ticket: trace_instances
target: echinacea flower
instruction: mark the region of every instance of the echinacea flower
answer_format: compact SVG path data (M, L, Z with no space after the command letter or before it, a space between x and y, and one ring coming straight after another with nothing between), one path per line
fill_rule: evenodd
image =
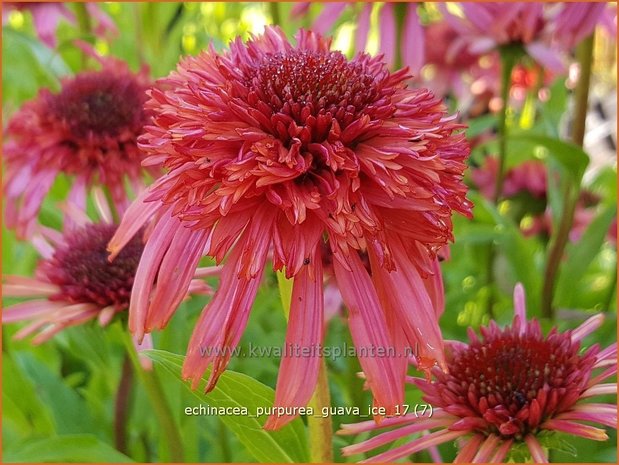
M2 288L5 297L30 298L25 301L5 308L2 313L2 324L24 321L31 322L16 332L15 337L20 339L36 333L32 340L35 345L44 342L65 328L82 324L95 319L102 326L107 326L117 315L127 312L136 270L144 248L143 237L134 237L113 262L109 262L106 247L117 227L113 222L110 208L101 190L95 188L94 196L101 219L93 222L75 205L68 203L63 207L65 214L65 226L63 232L39 225L31 243L43 257L37 265L34 277L11 275L5 276ZM210 289L202 280L196 279L190 284L189 293L211 293Z
M424 80L424 84L428 86L434 93L440 96L445 96L452 91L458 98L463 98L466 94L467 85L465 79L470 76L473 70L479 67L480 56L469 52L467 43L447 21L439 21L428 25L424 28L425 44L425 65L433 68L431 78Z
M477 54L482 54L503 46L517 45L523 47L529 55L545 67L556 72L564 71L562 55L573 47L576 39L585 37L591 33L604 14L607 6L605 2L545 4L541 2L489 2L483 3L461 2L463 18L450 13L445 4L439 5L446 19L460 35L469 42L469 52Z
M340 52L330 50L330 42L312 32L301 31L293 47L280 29L267 27L264 34L243 44L239 38L230 45L230 51L219 55L213 48L182 61L176 70L153 91L147 105L154 113L154 121L140 141L149 163L166 167L169 171L129 207L109 248L114 257L144 221L156 214L158 220L148 241L136 277L130 311L130 328L138 337L166 325L204 252L224 264L220 287L198 321L189 345L182 374L197 387L204 371L213 366L206 389L212 389L229 360L247 321L271 247L274 268L295 279L285 346L315 347L323 341L323 288L322 243L326 241L332 253L335 280L349 311L350 328L356 347L420 348L420 356L443 365L442 341L437 321L440 304L436 302L436 251L452 238L451 212L471 213L462 176L469 150L454 116L448 116L444 105L427 90L405 88L406 70L390 73L380 59L361 54L349 62ZM283 356L274 399L278 407L306 406L315 386L320 357ZM378 403L391 411L403 398L405 363L397 365L395 356L359 358ZM159 268L177 279L174 287L152 289ZM271 418L266 426L274 429L292 418ZM365 267L360 254L368 254L371 275Z
M6 226L15 229L20 238L29 236L44 198L59 174L70 175L73 183L68 199L80 207L84 206L88 188L97 185L107 186L118 209L123 211L129 201L124 181L129 180L136 191L142 190L145 170L140 166L143 156L137 146L137 139L149 117L143 106L149 81L144 71L139 74L132 73L124 62L109 58L100 59L102 70L84 72L63 81L60 92L53 93L46 89L40 91L35 99L26 103L10 120L5 135L4 156L6 164Z
M75 14L68 8L66 4L59 2L3 2L3 25L5 22L8 14L13 10L24 11L30 11L36 32L40 40L48 46L54 48L57 42L56 31L61 20L64 19L72 24L76 23ZM85 3L87 11L94 20L95 32L98 36L103 37L117 32L116 26L109 16L101 10L100 6L95 3Z
M419 415L414 413L377 422L371 421L343 426L339 434L355 434L392 427L396 428L364 441L344 448L344 456L362 453L416 433L427 431L418 438L370 458L365 462L390 462L436 445L455 440L459 441L459 452L454 462L493 463L506 461L512 448L525 444L535 464L549 461L539 435L560 432L600 441L608 439L605 431L588 423L594 423L613 428L617 425L617 405L589 401L599 395L617 394L617 383L603 383L617 372L617 343L602 350L597 344L581 351L581 341L603 323L603 314L593 316L576 329L561 332L554 328L545 337L537 320L526 321L524 290L519 283L514 292L515 315L511 325L502 329L494 322L481 329L481 339L469 329L469 344L455 342L449 343L447 371L433 370L434 380L409 378L423 393L423 400L434 407L432 414Z

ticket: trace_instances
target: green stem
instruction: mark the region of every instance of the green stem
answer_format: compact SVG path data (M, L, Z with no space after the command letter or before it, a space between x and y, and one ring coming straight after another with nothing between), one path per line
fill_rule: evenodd
M509 93L511 86L511 77L513 69L518 59L518 54L512 49L504 49L501 54L501 91L502 107L498 116L498 140L499 144L498 151L499 163L493 198L495 205L501 200L505 173L505 168L507 156L507 149L508 127L507 123L509 100Z
M112 221L116 224L120 223L120 216L110 190L105 184L102 188L110 210L112 217Z
M544 317L553 319L555 315L553 302L556 280L565 248L569 241L569 237L579 196L579 186L574 186L567 181L564 196L565 201L558 229L554 238L551 243L544 274L544 280L542 289L541 310ZM577 58L580 65L580 77L575 92L575 113L572 134L572 139L574 143L582 147L584 139L588 106L588 99L593 59L593 52L594 36L593 35L582 41L577 50Z
M272 1L273 2L269 2L269 7L272 20L272 24L275 25L281 26L281 17L279 9L279 6L278 2Z
M123 334L123 339L127 353L133 365L134 370L137 374L148 397L155 416L160 425L161 433L160 443L165 447L160 462L184 462L184 458L182 442L174 417L159 380L153 370L146 370L142 367L129 333L125 327L121 326L120 329Z
M394 11L394 15L396 23L396 48L394 56L394 70L398 70L403 67L403 62L401 50L401 45L403 41L404 27L404 23L407 12L409 6L405 3L397 3L393 5ZM410 7L416 7L415 5Z
M509 100L509 92L511 85L511 77L513 69L520 56L519 52L510 47L502 49L500 54L501 58L501 92L502 106L498 116L498 155L499 161L498 170L496 175L495 186L493 197L494 204L498 206L502 195L505 173L505 169L507 154L507 149L508 127L507 121ZM496 250L494 242L490 242L486 270L486 281L488 293L486 304L486 312L490 318L494 318L494 313L493 309L495 301L494 288L494 266L496 255Z
M81 2L76 2L74 5L75 10L75 14L80 35L80 38L88 42L93 42L92 23L90 15L88 11L85 3ZM86 52L82 52L81 57L82 68L86 68L89 58L88 54Z
M129 410L131 390L133 379L133 371L131 361L126 354L124 359L115 402L114 430L115 446L121 453L128 455L127 434L127 422Z
M81 2L77 2L74 4L75 8L75 12L78 28L84 39L88 40L92 40L92 23L90 15L88 11L85 3Z
M226 427L222 420L218 417L218 431L219 441L221 448L223 463L232 463L232 454L228 437L228 432Z
M618 272L617 267L617 263L615 263L614 271L610 285L608 291L607 296L602 307L602 312L608 312L611 308L612 300L616 293L617 287Z
M333 462L333 428L330 416L314 415L307 416L309 435L309 442L311 454L310 459L311 463L328 463ZM320 364L318 379L315 392L310 400L309 405L315 412L321 412L324 407L330 407L331 403L327 375L326 363L323 357Z

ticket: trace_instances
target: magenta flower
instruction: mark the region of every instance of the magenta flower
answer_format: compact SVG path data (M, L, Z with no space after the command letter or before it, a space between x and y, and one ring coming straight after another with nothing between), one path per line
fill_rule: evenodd
M441 5L441 9L446 19L459 34L469 42L469 52L477 54L486 53L501 46L512 45L522 45L528 54L545 67L553 71L563 71L564 67L561 56L575 45L577 39L583 38L592 32L596 24L600 22L607 6L604 2L578 3L564 3L554 4L515 2L493 2L481 3L461 2L464 18L449 13L445 5Z
M405 10L403 20L402 38L397 38L397 15L403 13L395 11L394 2L386 2L381 8L379 14L379 51L383 54L384 60L391 68L395 65L396 53L400 50L402 66L408 66L413 74L417 74L424 64L425 42L423 30L417 12L417 5L401 4ZM358 4L349 2L331 2L325 4L321 12L312 25L314 31L323 35L328 33L347 7L354 8L361 4L361 9L357 10L355 38L355 51L360 52L365 50L369 34L371 13L374 3L368 2ZM307 14L311 2L298 2L291 11L291 16L298 17Z
M80 207L85 205L87 188L97 185L107 186L118 209L123 210L128 203L125 180L129 180L137 192L143 188L142 180L145 170L140 166L143 156L137 146L137 138L149 117L143 107L146 96L145 91L149 82L145 72L134 75L122 61L101 58L102 71L84 72L64 81L60 92L55 94L46 89L41 91L35 99L25 104L10 120L6 131L7 141L4 146L4 155L6 162L6 224L22 237L29 236L44 198L58 175L62 173L73 176L73 186L68 198ZM158 172L150 169L151 175Z
M603 320L603 315L593 316L573 331L559 332L556 328L544 337L537 320L526 321L524 290L519 284L514 291L515 316L512 325L501 330L494 322L481 329L481 338L469 331L469 344L451 342L447 365L448 371L433 369L434 381L409 378L424 394L423 400L433 406L433 413L418 416L411 412L405 416L386 419L377 424L373 420L344 426L338 434L355 434L391 427L395 429L343 449L344 455L363 453L415 433L427 432L416 439L372 457L364 462L390 462L441 443L458 440L459 452L454 462L504 462L512 449L521 444L525 445L535 463L548 462L547 457L539 438L541 433L560 432L600 441L608 439L605 431L588 423L597 423L615 429L617 424L616 404L588 402L598 395L617 394L617 384L602 382L617 373L617 343L602 350L596 345L581 351L581 340L600 326Z
M441 21L430 24L424 29L425 41L425 64L430 65L433 69L431 78L424 80L424 84L428 86L436 95L445 96L451 91L459 98L463 98L467 93L467 78L471 78L471 73L475 70L480 70L479 63L479 55L473 54L468 51L468 43L447 21Z
M535 160L531 160L520 164L507 171L504 182L503 193L504 197L512 197L520 193L527 193L536 198L546 199L547 191L547 177L545 164L541 161ZM494 157L487 157L484 161L484 165L480 168L472 170L471 176L474 182L484 196L491 199L493 195L498 171L498 160Z
M220 287L200 317L189 345L182 375L197 387L204 371L213 364L207 389L211 389L225 368L247 321L271 248L274 268L294 279L286 343L306 347L323 342L323 271L320 245L326 241L332 253L335 280L349 311L350 328L356 347L420 347L422 355L443 365L443 350L436 309L425 286L434 287L435 251L452 238L451 211L471 214L462 178L468 147L453 118L446 114L445 106L426 90L405 88L406 70L390 74L382 61L360 53L352 62L329 48L330 42L311 32L300 32L293 47L278 28L266 28L265 34L244 44L238 38L223 55L211 49L186 60L152 92L147 107L155 112L154 121L140 141L149 163L166 167L169 171L130 207L109 247L113 257L150 216L158 216L137 273L130 310L130 328L138 337L165 326L204 252L220 262L227 256ZM284 356L281 363L275 401L278 406L305 406L317 380L319 358ZM360 361L379 404L391 409L402 400L405 366L390 357L362 357ZM151 290L159 267L164 276L175 276L174 285ZM274 429L288 420L272 418L266 426ZM365 267L359 254L368 254L371 274ZM217 348L204 357L205 347Z
M57 42L56 31L61 20L64 19L75 25L76 20L75 16L71 10L64 4L60 2L3 2L3 25L6 20L7 14L13 10L18 10L22 11L27 10L32 14L33 21L36 32L40 40L51 48L55 47ZM94 20L95 32L98 36L103 37L107 35L118 33L116 26L109 16L95 3L86 3L86 7L89 13Z
M3 324L21 321L32 321L29 325L23 327L14 336L19 339L37 333L32 342L36 344L44 342L66 327L79 325L96 318L101 326L106 326L118 315L127 311L136 270L144 248L142 237L134 237L113 261L109 262L106 248L117 227L113 222L110 209L101 190L95 187L94 198L101 220L93 222L74 204L68 203L63 207L65 214L65 227L63 232L39 226L31 244L38 250L42 257L36 269L34 278L14 275L5 276L2 289L5 297L26 297L32 299L5 308L2 315ZM201 280L196 279L191 282L189 293L211 293L210 288ZM205 276L205 268L197 274Z

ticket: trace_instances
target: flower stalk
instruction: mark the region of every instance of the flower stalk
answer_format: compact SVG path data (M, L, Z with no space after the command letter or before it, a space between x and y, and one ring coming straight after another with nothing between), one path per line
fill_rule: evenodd
M508 127L507 121L509 112L509 93L511 85L511 78L512 72L522 53L521 49L510 46L505 46L500 49L501 62L501 92L502 106L498 116L498 155L499 161L493 197L494 204L498 206L502 196L503 187L505 175L505 168L507 156L507 149ZM487 279L488 294L486 306L486 312L490 318L494 317L493 309L495 298L493 289L494 279L493 269L496 256L495 244L491 242L489 247L486 273Z
M279 9L279 3L274 1L270 2L269 3L269 8L272 20L272 24L277 25L281 25L281 17Z
M321 361L316 389L309 404L317 415L311 415L307 417L309 432L310 462L314 463L326 463L333 462L333 446L332 442L333 434L333 427L330 415L323 416L319 414L323 408L331 405L327 374L326 364L324 358Z
M114 427L114 434L115 446L117 450L126 455L128 454L127 437L127 422L129 410L131 390L133 382L133 369L131 361L127 355L124 356L121 374L115 402Z
M123 336L123 340L127 354L140 381L145 390L151 404L155 416L161 428L163 450L161 456L161 462L167 462L179 463L184 461L184 455L181 437L170 407L167 401L165 394L158 378L153 370L145 370L141 364L129 333L125 327L121 325L120 330Z
M579 198L579 187L567 181L564 194L565 203L555 238L551 243L545 270L542 292L542 315L547 318L553 319L555 315L555 310L552 304L554 295L555 286L560 264L569 239L569 234L571 230L577 203ZM577 51L577 57L580 68L580 74L575 93L575 114L572 131L572 141L579 146L583 147L588 106L588 99L593 59L594 34L592 34L579 45Z

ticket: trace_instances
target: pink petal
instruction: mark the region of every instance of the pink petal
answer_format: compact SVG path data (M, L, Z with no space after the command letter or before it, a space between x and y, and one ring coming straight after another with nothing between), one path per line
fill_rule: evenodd
M111 224L113 221L113 219L111 211L110 206L101 187L95 185L92 190L93 198L95 206L98 212L101 219L105 222Z
M573 342L580 341L593 332L599 328L602 324L605 318L603 314L598 314L591 317L581 324L579 327L572 331L571 336Z
M604 441L608 439L606 432L602 429L587 425L565 420L551 419L544 422L541 426L541 428L553 431L560 431L565 433L579 436L598 441Z
M485 440L479 449L473 460L473 463L483 463L488 462L493 452L496 448L500 441L499 437L491 433Z
M372 9L372 3L366 3L363 7L357 18L357 25L355 33L355 49L358 54L364 51L366 45L369 32L370 24L370 17Z
M438 420L434 420L426 417L423 421L395 429L375 436L370 439L342 448L342 455L347 456L363 453L379 447L386 444L419 432L435 428L448 426L452 420L448 419Z
M470 438L460 450L458 454L455 458L453 463L470 463L484 440L483 436L479 434L475 434L472 438Z
M580 397L583 398L594 397L594 396L610 394L617 394L617 383L606 383L604 384L599 384L591 387L582 393Z
M502 463L505 459L514 442L512 438L507 440L503 440L493 456L490 461L492 463Z
M529 55L535 59L542 66L556 73L563 73L565 70L565 65L561 60L558 53L540 42L533 42L526 45L526 49Z
M162 207L160 201L147 202L143 201L151 194L151 189L146 189L137 197L129 207L123 216L121 223L108 245L108 250L110 253L110 260L114 259L122 249L155 213Z
M380 51L384 56L384 60L389 66L393 65L395 59L396 45L396 26L395 21L394 8L392 3L385 3L380 11Z
M154 329L161 329L166 326L170 318L186 295L195 270L203 254L209 231L204 229L194 230L179 224L161 263L157 276L155 290L147 312L146 325L146 332L150 332Z
M325 36L330 30L348 4L345 2L333 2L324 5L324 7L320 15L316 19L313 26L313 31Z
M371 349L382 348L388 352L393 345L387 330L387 325L375 289L365 268L356 252L352 252L347 258L347 264L351 271L346 270L338 260L334 261L334 269L337 282L349 312L349 325L353 341L359 353L371 353ZM396 405L402 404L404 393L404 381L398 374L395 368L396 354L384 357L359 357L359 361L366 376L367 382L378 404L392 413Z
M548 463L548 459L545 452L540 444L536 438L533 435L529 434L525 437L525 441L531 454L532 458L535 463Z
M417 75L425 62L425 45L424 32L417 14L417 5L408 5L404 26L401 45L400 43L403 64L408 66L413 74Z
M378 260L371 248L369 254L372 267L372 278L377 287L384 289L381 295L388 300L382 306L394 313L407 337L410 346L416 349L416 355L428 359L435 360L445 370L444 348L436 313L421 277L414 264L408 259L405 249L396 237L391 242L396 270L389 272L378 264Z
M436 445L451 441L468 433L467 432L443 430L440 430L433 433L426 435L414 440L407 444L392 449L366 460L361 461L360 463L381 463L390 462Z
M285 350L281 360L276 389L274 407L301 407L307 405L316 385L321 361L321 355L310 352L322 344L324 334L323 315L323 283L322 259L318 247L311 258L312 267L306 265L294 278L289 318L285 344ZM294 419L294 416L271 416L263 427L267 429L277 429ZM309 352L311 356L303 355L304 350ZM289 348L293 348L294 352L290 353Z
M48 300L35 300L26 302L19 303L4 309L2 313L2 323L10 323L29 319L50 313L62 307L67 304L56 302L52 302Z
M168 213L158 222L145 246L136 272L131 294L129 313L129 329L140 342L145 334L150 299L153 286L163 258L177 230L183 227L178 219Z
M207 391L213 388L218 378L225 368L240 338L246 323L262 277L262 271L254 278L247 279L241 272L243 265L241 257L248 242L248 233L246 232L233 249L222 270L220 285L212 300L204 309L196 325L188 346L187 354L183 367L183 378L192 380L192 388L196 388L199 384L202 376L212 362L213 368L206 388ZM256 263L261 262L263 271L269 244L269 241L262 241L258 249L254 250ZM267 230L262 231L263 238L268 238L271 233Z

